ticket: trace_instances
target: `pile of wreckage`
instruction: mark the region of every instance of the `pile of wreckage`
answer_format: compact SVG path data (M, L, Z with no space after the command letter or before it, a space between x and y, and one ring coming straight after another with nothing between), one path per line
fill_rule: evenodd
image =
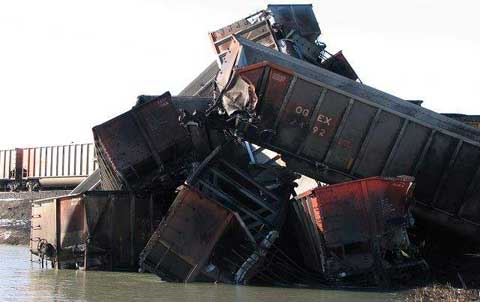
M31 251L59 267L105 270L139 270L154 273L164 281L295 286L387 286L415 278L429 270L426 262L420 257L407 232L417 219L441 227L472 240L480 239L480 130L363 84L341 52L331 55L319 40L320 30L311 5L269 5L267 9L209 34L218 58L176 97L167 92L160 96L139 96L137 103L131 110L93 129L99 169L67 196L33 202Z

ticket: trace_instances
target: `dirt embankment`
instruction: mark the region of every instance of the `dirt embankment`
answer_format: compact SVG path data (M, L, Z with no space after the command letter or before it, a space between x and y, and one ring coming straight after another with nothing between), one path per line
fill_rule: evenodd
M473 301L480 302L480 249L479 244L468 238L464 238L445 229L438 227L427 225L423 225L420 221L410 236L414 241L416 246L420 247L421 255L429 265L430 269L431 279L427 286L418 288L411 291L406 301L424 302L437 301L447 301L456 302Z
M69 194L69 191L46 191L44 192L24 192L20 193L0 192L0 244L28 245L29 241L31 222L31 201L33 200L58 196Z
M432 286L426 287L413 290L408 296L406 300L408 302L435 302L439 301L452 302L469 302L480 301L480 291L477 289L460 289L447 285L434 285Z

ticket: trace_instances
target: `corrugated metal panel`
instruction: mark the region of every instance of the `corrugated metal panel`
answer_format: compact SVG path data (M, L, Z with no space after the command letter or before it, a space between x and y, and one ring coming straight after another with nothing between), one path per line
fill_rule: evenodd
M280 53L238 37L237 47L229 61L234 61L240 69L238 73L252 82L261 98L256 109L261 117L258 131L249 132L248 123L244 124L245 138L260 145L281 153L288 164L297 171L327 183L333 183L379 175L385 176L412 175L417 179L416 200L441 216L446 214L458 223L451 222L446 225L452 229L465 224L462 232L475 237L468 225L480 228L480 131L459 122L370 87L361 84L305 62ZM229 74L227 70L219 79L224 83ZM275 133L267 137L263 133Z
M15 149L11 149L7 150L0 150L0 179L11 179L10 171L11 172L15 167Z
M28 163L25 167L27 170L27 175L34 178L43 177L68 176L87 176L94 171L94 163L95 159L92 155L94 152L94 144L74 144L70 145L64 145L29 148L24 152L24 158L27 158ZM90 153L90 157L86 155Z
M240 36L244 38L263 45L270 48L278 50L277 44L268 20L263 20L260 12L258 19L252 22L248 21L249 18L239 21L215 32L209 34L213 47L219 58L220 62L223 62L225 56L233 43L233 35Z
M38 181L43 188L50 187L69 187L91 174L97 167L94 149L94 144L79 144L20 148L9 150L0 150L0 170L1 190L12 189L6 185L9 184L14 185L16 189L33 189L38 188ZM15 177L16 173L19 177Z
M189 84L177 95L182 96L213 96L214 86L214 81L217 73L220 70L216 61L214 61L203 71Z

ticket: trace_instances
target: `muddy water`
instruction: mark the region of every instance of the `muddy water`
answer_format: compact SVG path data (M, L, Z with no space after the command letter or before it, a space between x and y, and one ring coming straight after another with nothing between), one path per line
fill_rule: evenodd
M336 302L341 301L369 301L401 301L403 295L398 293L380 293L278 288L269 288L207 284L177 284L161 282L157 277L149 274L97 272L87 272L64 270L41 269L38 263L31 263L28 248L24 246L16 246L0 245L0 301L113 301L117 302L130 301L168 301L174 302L187 301L191 302L214 301L224 302L229 301L247 302L264 301L280 302L289 301L315 302L330 301Z

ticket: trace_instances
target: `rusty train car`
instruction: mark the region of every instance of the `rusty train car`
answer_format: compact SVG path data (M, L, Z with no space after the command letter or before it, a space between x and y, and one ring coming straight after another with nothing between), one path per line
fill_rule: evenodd
M160 96L140 96L136 106L130 110L104 123L93 128L94 139L102 178L102 188L108 190L121 190L125 189L136 190L151 188L159 185L172 188L181 184L180 176L186 172L184 163L192 149L191 139L186 129L179 124L178 117L180 107L187 112L195 109L198 104L203 104L202 99L194 98L184 98L172 100L171 94L168 92Z
M316 188L295 197L292 202L295 214L296 236L307 266L313 270L323 273L330 279L343 279L352 276L368 275L375 282L389 282L388 276L397 274L385 274L389 271L396 272L413 269L413 272L425 269L423 260L415 258L414 253L405 257L400 251L404 251L405 255L414 249L408 238L407 231L412 221L408 209L410 199L414 190L414 179L410 177L389 178L379 177L372 177L364 179Z
M162 205L164 200L161 196L153 194L145 195L138 195L122 191L89 191L84 193L37 200L32 203L32 219L30 245L31 253L45 260L51 261L53 266L59 268L80 268L88 270L134 271L138 268L138 256L155 228L159 224L164 212Z
M394 96L359 83L237 36L217 78L220 87L225 87L221 101L224 109L230 92L244 88L242 100L238 92L235 99L236 104L245 104L239 111L251 113L249 119L238 113L235 126L237 133L245 139L280 153L292 169L313 178L330 184L374 176L388 176L409 175L415 177L417 188L415 192L415 212L417 216L448 227L477 240L480 232L480 130L416 105Z
M96 170L97 166L93 143L87 143L83 144L77 144L48 146L25 148L18 148L6 150L0 150L0 191L18 191L27 190L31 191L42 190L57 188L73 188L94 171Z

